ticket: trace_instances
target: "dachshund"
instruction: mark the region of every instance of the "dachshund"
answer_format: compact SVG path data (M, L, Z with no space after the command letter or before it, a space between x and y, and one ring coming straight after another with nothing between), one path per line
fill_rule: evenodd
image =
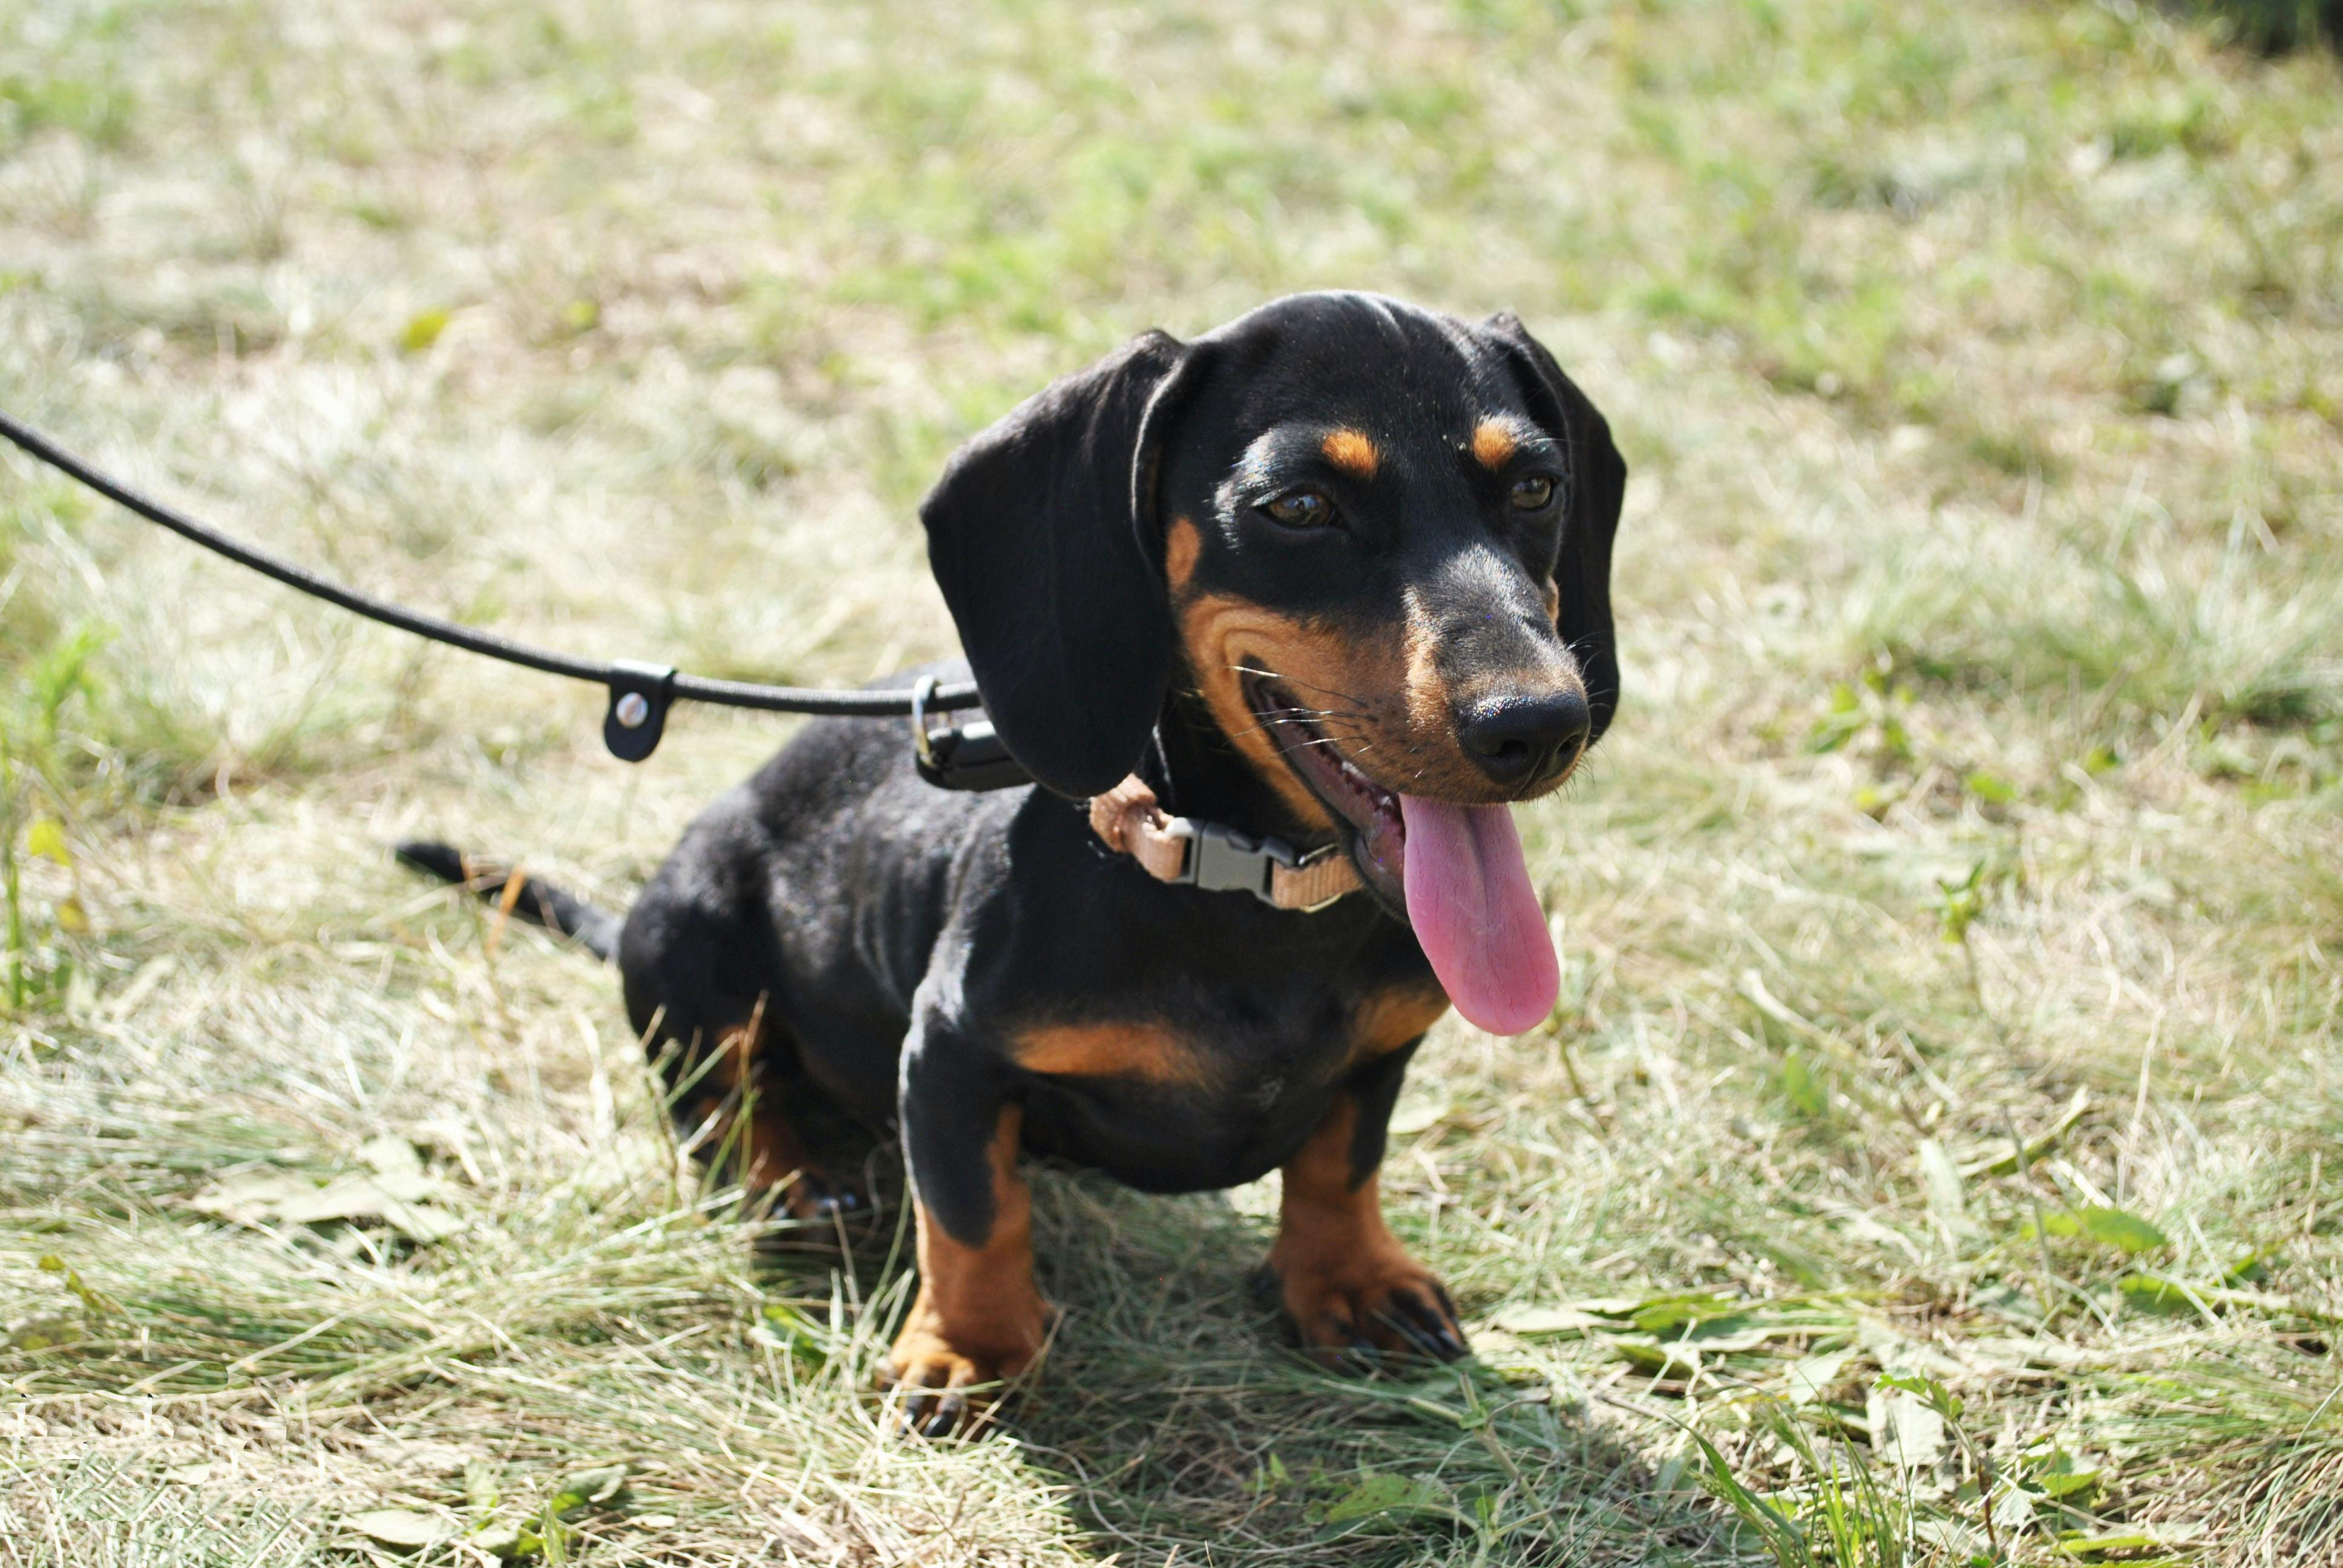
M915 1212L919 1292L880 1372L900 1424L934 1436L980 1426L1042 1352L1052 1314L1034 1279L1025 1153L1060 1157L1151 1193L1226 1189L1282 1171L1281 1226L1264 1275L1300 1344L1330 1364L1466 1353L1450 1294L1387 1229L1377 1191L1387 1123L1413 1052L1450 1004L1482 1029L1520 1033L1549 1017L1560 971L1508 808L1556 789L1605 729L1619 694L1608 577L1627 470L1602 415L1513 315L1472 322L1377 296L1341 291L1277 299L1189 342L1154 332L1040 392L960 449L920 508L931 565L967 658L928 673L975 679L997 738L1033 783L978 794L923 783L900 721L820 719L698 819L621 921L542 884L488 875L442 844L402 846L409 863L477 887L618 963L629 1017L673 1073L679 1118L737 1151L743 1182L807 1219L860 1202L809 1153L791 1119L820 1095L900 1136Z

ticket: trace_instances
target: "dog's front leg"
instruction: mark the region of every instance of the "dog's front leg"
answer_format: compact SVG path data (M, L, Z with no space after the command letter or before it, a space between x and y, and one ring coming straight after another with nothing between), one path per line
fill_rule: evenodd
M880 1374L880 1385L900 1392L899 1419L904 1427L932 1437L983 1423L1001 1392L998 1385L1028 1371L1042 1351L1050 1312L1033 1280L1030 1191L1017 1171L1022 1108L1005 1097L966 1045L940 1029L925 1026L906 1047L900 1096L905 1146L914 1197L920 1285L916 1300Z
M1288 1319L1304 1348L1328 1366L1374 1365L1387 1353L1421 1353L1450 1362L1467 1350L1452 1300L1437 1278L1412 1257L1387 1227L1380 1204L1378 1179L1389 1119L1413 1047L1388 1054L1361 1068L1339 1089L1328 1111L1295 1156L1282 1167L1281 1231L1266 1265Z

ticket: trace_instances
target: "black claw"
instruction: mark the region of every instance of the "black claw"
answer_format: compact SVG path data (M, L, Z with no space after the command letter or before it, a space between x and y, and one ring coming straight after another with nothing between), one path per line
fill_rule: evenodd
M963 1396L951 1392L937 1402L935 1409L920 1429L921 1434L929 1438L940 1438L950 1434L958 1423L964 1404Z
M1455 1361L1467 1352L1453 1324L1453 1320L1435 1309L1428 1299L1411 1293L1394 1293L1390 1300L1392 1310L1384 1318L1418 1352L1443 1362Z

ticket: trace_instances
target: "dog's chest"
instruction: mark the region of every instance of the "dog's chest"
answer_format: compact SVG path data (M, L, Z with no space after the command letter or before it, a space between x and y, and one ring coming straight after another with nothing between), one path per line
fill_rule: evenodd
M1305 1007L1267 1008L1242 993L1198 999L1190 1008L1107 1020L1031 1025L1013 1031L1011 1055L1021 1070L1047 1077L1142 1084L1264 1104L1275 1101L1287 1085L1325 1083L1416 1040L1447 1007L1437 988L1413 985L1312 999Z
M1031 1080L1030 1119L1052 1150L1152 1189L1215 1188L1252 1179L1282 1161L1322 1114L1340 1083L1354 1070L1415 1040L1447 1005L1436 990L1416 986L1328 998L1305 1010L1265 1008L1252 998L1201 996L1178 1013L1028 1027L1013 1033L1011 1057Z

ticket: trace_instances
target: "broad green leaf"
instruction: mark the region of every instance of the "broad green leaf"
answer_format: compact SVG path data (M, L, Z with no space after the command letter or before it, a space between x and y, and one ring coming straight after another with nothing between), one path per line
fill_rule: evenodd
M32 1352L60 1348L75 1343L83 1337L83 1329L78 1315L69 1312L35 1313L11 1323L0 1332L0 1349Z
M344 1175L320 1188L299 1175L277 1171L246 1171L223 1178L188 1201L192 1208L244 1224L264 1226L276 1223L320 1224L334 1221L381 1221L420 1244L430 1244L466 1229L468 1221L428 1201L447 1193L445 1184L418 1171L381 1175Z
M1609 1342L1612 1351L1645 1377L1688 1377L1698 1368L1698 1352L1688 1346L1680 1350L1672 1343L1664 1344L1655 1339L1640 1335L1617 1337Z
M406 1509L376 1509L347 1516L343 1522L353 1532L388 1545L414 1549L435 1545L453 1538L457 1533L454 1523L440 1515Z
M85 1307L94 1312L107 1312L117 1311L113 1302L88 1285L76 1270L54 1254L45 1254L38 1260L37 1266L42 1271L60 1275L66 1290L75 1296Z
M2102 1206L2087 1206L2075 1212L2082 1231L2092 1239L2131 1255L2168 1246L2170 1241L2154 1224L2124 1210Z
M1906 1391L1910 1381L1882 1378L1866 1402L1875 1453L1899 1469L1915 1470L1932 1468L1940 1459L1946 1449L1946 1419L1924 1396Z
M1948 1419L1956 1419L1965 1408L1963 1401L1951 1393L1939 1380L1924 1374L1885 1372L1878 1380L1879 1385L1916 1396L1932 1409Z
M505 1523L485 1526L469 1537L467 1543L481 1552L503 1560L518 1560L539 1556L544 1551L543 1538L535 1528Z
M1966 1217L1966 1193L1958 1168L1942 1144L1932 1139L1923 1140L1918 1148L1918 1161L1929 1211L1946 1221Z
M442 308L432 308L417 313L408 319L401 335L400 345L403 351L412 354L426 351L435 344L451 321L451 312Z
M1346 1495L1328 1505L1322 1516L1325 1523L1337 1523L1387 1513L1445 1513L1451 1511L1450 1495L1446 1488L1434 1480L1379 1472L1366 1472Z
M1646 1333L1664 1334L1687 1324L1742 1315L1744 1304L1734 1296L1707 1292L1669 1294L1650 1298L1635 1304L1628 1314L1635 1328ZM1584 1310L1594 1310L1594 1303L1579 1303Z
M2140 1531L2068 1538L2056 1543L2054 1550L2070 1556L2097 1555L2110 1553L2136 1551L2151 1547L2158 1543L2156 1537Z
M1494 1316L1493 1327L1523 1336L1583 1334L1594 1331L1614 1329L1620 1325L1614 1320L1568 1307L1526 1306L1505 1309Z
M2089 1493L2097 1487L2101 1472L2096 1467L2087 1467L2063 1450L2054 1449L2044 1461L2032 1467L2031 1479L2045 1494L2054 1499Z
M1987 770L1978 769L1968 774L1964 782L1967 792L1990 804L2006 805L2014 802L2017 797L2016 789L2004 779Z
M2200 1309L2189 1292L2173 1282L2150 1274L2127 1275L2117 1282L2123 1304L2137 1310L2157 1315L2177 1316L2196 1316Z
M1841 1380L1846 1367L1859 1352L1848 1349L1805 1356L1792 1364L1787 1374L1787 1394L1794 1405L1803 1405L1820 1402L1825 1398L1829 1390Z
M1785 1055L1781 1074L1782 1085L1785 1095L1797 1111L1807 1117L1820 1117L1827 1108L1827 1092L1805 1060L1803 1052L1794 1048Z
M422 1176L426 1172L422 1158L407 1139L387 1131L369 1139L359 1146L358 1157L380 1177Z
M27 838L27 852L34 857L46 859L58 865L70 867L73 862L62 824L54 819L43 818L33 821Z
M2268 1259L2259 1251L2247 1254L2224 1272L2222 1283L2228 1286L2261 1285L2269 1281Z
M590 1506L606 1506L612 1503L623 1489L627 1473L624 1464L613 1464L577 1472L564 1478L558 1491L548 1502L548 1508L555 1516L564 1516Z

